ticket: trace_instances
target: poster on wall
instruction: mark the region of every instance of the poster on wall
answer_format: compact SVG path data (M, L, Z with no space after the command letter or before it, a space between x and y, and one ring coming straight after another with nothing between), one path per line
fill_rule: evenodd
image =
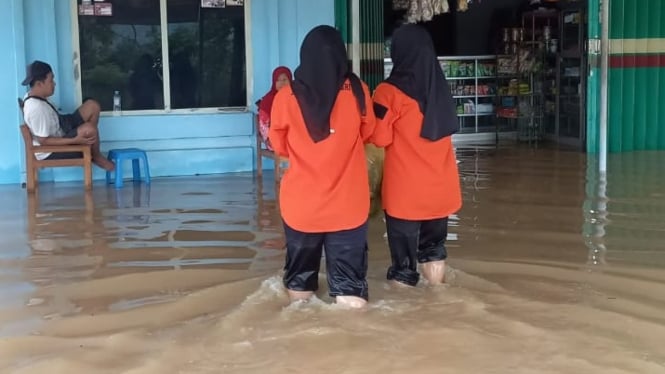
M224 8L225 6L225 0L201 0L201 8Z
M79 5L79 15L84 16L94 16L95 14L95 7L91 4L83 4Z
M113 15L112 8L112 4L110 3L99 2L94 4L94 12L96 16L111 16Z
M244 0L226 0L226 5L229 6L243 6L244 4Z

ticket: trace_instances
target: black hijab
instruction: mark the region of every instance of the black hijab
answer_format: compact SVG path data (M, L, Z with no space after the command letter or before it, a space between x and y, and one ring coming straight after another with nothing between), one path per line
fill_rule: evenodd
M323 25L316 27L309 32L303 41L300 52L300 64L295 71L292 86L292 90L299 104L309 134L314 142L322 141L330 135L330 116L337 97L346 79L350 80L352 91L358 103L360 114L365 115L365 97L360 79L350 71L344 43L338 31L332 27Z
M424 118L420 134L424 138L435 141L459 131L455 104L448 84L437 59L432 40L428 32L421 26L410 24L399 27L393 34L391 45L391 56L393 64L393 69L386 82L395 86L408 96L417 101Z

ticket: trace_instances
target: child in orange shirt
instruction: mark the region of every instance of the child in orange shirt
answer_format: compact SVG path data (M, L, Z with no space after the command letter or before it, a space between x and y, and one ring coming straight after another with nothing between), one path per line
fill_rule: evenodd
M274 151L281 156L289 158L290 165L281 181L279 196L287 247L284 284L292 301L309 299L318 288L318 276L322 251L325 247L329 292L338 303L354 307L363 307L368 297L366 276L367 268L367 225L370 203L368 174L364 146L376 126L368 87L356 75L349 71L345 47L340 34L331 26L318 26L309 32L301 46L300 63L291 86L286 86L277 93L273 105L269 135Z
M385 154L382 193L382 201L385 212L388 239L393 265L388 269L387 279L415 287L419 279L417 264L422 262L424 276L432 284L443 283L447 253L444 243L447 235L448 216L461 208L461 190L456 160L451 140L453 134L459 130L453 98L436 56L431 38L426 29L416 25L404 25L394 32L391 47L393 69L389 78L378 86L374 94L374 110L378 120L376 130L371 139L374 144L385 148Z

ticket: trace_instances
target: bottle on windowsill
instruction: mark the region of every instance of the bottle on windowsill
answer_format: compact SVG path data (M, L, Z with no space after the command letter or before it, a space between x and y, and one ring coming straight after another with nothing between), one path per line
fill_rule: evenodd
M120 116L121 114L121 97L119 91L115 91L114 93L113 100L113 115L116 116Z

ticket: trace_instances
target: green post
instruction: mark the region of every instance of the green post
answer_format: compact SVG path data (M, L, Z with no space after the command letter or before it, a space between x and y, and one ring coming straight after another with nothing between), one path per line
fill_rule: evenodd
M342 35L343 39L347 45L347 47L350 42L349 11L350 6L348 0L335 0L335 27L339 30Z
M587 129L586 134L587 152L596 154L599 150L599 128L600 90L601 82L600 59L600 49L596 51L589 50L589 62L590 66L589 75L587 83ZM598 46L600 45L601 33L601 19L600 14L601 10L600 5L601 0L588 0L588 33L591 47L597 39Z
M383 0L360 0L360 73L361 77L368 85L372 91L383 79L383 49L384 41ZM335 0L335 26L340 32L347 46L347 51L351 52L351 37L352 33L351 14L351 0Z
M361 75L372 91L383 80L384 68L383 58L384 42L384 23L383 14L384 0L362 0L360 7L360 19L361 65Z

